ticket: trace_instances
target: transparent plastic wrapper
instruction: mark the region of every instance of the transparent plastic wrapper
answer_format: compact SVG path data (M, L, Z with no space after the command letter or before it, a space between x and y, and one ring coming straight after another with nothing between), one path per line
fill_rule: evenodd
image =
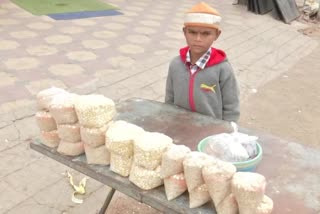
M85 144L84 145L85 153L88 165L89 164L94 164L105 165L109 165L110 163L110 154L107 150L107 149L104 145L97 147L91 147Z
M56 123L54 119L50 113L45 111L38 111L35 116L36 118L37 124L39 128L41 131L45 131L47 132L52 131L57 129L57 127Z
M202 174L202 168L205 166L214 164L216 161L215 159L203 153L195 151L191 151L193 152L188 153L185 158L183 162L184 173L186 182L189 192L195 188L200 186L200 185L204 184L204 182Z
M106 138L105 143L110 152L123 156L128 158L133 156L135 139L144 134L145 131L140 127L122 120L118 120L118 121L113 122L108 129L106 133Z
M167 150L168 147L172 145L172 139L169 137L161 133L155 132L143 132L142 134L135 139L134 150L134 160L137 165L141 166L150 170L152 170L158 167L161 163L163 153Z
M238 132L231 133L234 138L235 142L240 144L244 147L247 152L249 156L249 158L253 158L257 156L258 152L257 147L257 143L258 137L254 136L250 136L246 134Z
M169 176L169 177L164 178L164 184L166 196L169 201L174 199L183 194L187 189L186 183L185 180L183 172L178 174Z
M59 153L64 155L73 156L77 156L83 154L85 152L84 149L84 144L82 142L72 143L64 141L60 141L57 151Z
M249 159L249 156L245 148L240 144L235 142L233 137L231 134L223 133L222 134L214 135L209 138L207 144L205 145L204 152L209 155L224 161L233 162L244 161Z
M81 141L80 130L80 126L77 122L76 124L68 124L58 125L58 132L59 136L62 141L66 141L71 143L75 143Z
M90 128L96 128L101 127L105 125L112 120L116 112L115 105L114 101L102 95L99 95L93 94L91 95L86 95L78 96L75 103L75 107L79 122L82 126Z
M36 97L37 97L37 101L38 109L43 110L49 111L49 107L54 96L61 93L69 93L63 89L54 87L52 87L47 89L42 90L39 92L38 93Z
M238 208L238 204L234 195L235 194L230 193L222 202L217 205L219 206L215 206L216 208L217 213L222 214L238 214L239 212Z
M232 179L232 191L235 196L238 203L240 213L253 214L255 214L255 211L262 200L264 196L266 184L266 180L264 176L260 174L256 173L248 172L239 172L235 173Z
M78 95L70 93L61 93L54 96L49 106L50 113L51 113L58 125L59 124L73 124L77 122L78 118L75 109L75 101Z
M168 149L162 156L161 169L161 177L164 178L181 173L182 171L183 173L183 161L186 155L191 152L190 148L187 147L183 145L178 145L172 144Z
M127 157L113 153L111 153L110 166L110 170L120 175L125 177L129 176L131 168L133 161L133 157Z
M218 206L222 200L223 201L231 192L231 181L233 176L236 172L236 167L232 164L227 162L221 161L217 161L215 164L208 166L203 167L202 172L203 177L206 184L207 184L209 193L213 201L215 206Z
M109 124L103 126L99 128L88 128L81 126L80 129L80 133L82 142L91 147L97 147L103 145L105 145L105 134L108 127L111 122L107 123Z
M60 141L60 138L59 138L57 130L54 130L49 132L41 131L40 135L41 143L49 147L54 148L58 146Z
M140 188L144 190L149 190L157 187L162 185L163 184L163 180L160 177L160 171L161 167L159 166L154 170L150 170L137 165L135 162L133 162L129 177L129 180L133 183Z
M258 206L256 212L256 214L271 214L273 210L273 203L272 199L265 195L264 196L261 203Z
M258 152L257 147L257 143L258 137L254 136L250 136L246 134L242 133L238 131L238 127L236 123L232 122L231 123L232 128L233 126L234 132L230 134L233 136L235 142L240 143L246 150L250 158L253 158L257 156Z
M194 188L193 190L189 191L189 206L190 208L194 208L199 207L203 205L211 200L206 184L203 184L198 187Z

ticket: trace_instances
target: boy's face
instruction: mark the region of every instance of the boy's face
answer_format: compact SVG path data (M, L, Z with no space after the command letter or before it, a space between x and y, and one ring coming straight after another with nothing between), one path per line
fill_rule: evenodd
M187 44L189 47L192 54L201 55L205 53L212 45L215 40L219 37L221 31L211 28L205 27L187 26L189 27L184 27L183 30L186 40Z

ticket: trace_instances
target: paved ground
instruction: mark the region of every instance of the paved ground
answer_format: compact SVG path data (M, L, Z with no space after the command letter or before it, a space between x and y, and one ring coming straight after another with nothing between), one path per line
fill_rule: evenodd
M240 123L243 126L275 135L287 140L298 142L302 144L314 147L320 149L320 108L318 107L320 103L320 97L319 93L320 87L318 83L320 75L319 71L320 61L320 49L316 48L310 55L305 57L291 69L258 89L257 93L250 97L247 102L242 104L242 113ZM320 41L320 34L317 39ZM269 118L278 118L273 120Z
M164 0L156 3L151 0L138 0L134 1L118 0L107 1L120 7L124 15L65 21L55 21L44 16L34 16L17 7L8 0L1 0L0 5L0 151L0 213L20 213L26 210L30 213L96 213L104 199L108 188L93 180L88 180L88 193L83 204L79 205L71 203L71 189L63 172L69 169L29 149L28 142L39 134L33 116L36 110L34 96L39 90L52 86L62 87L79 94L100 93L117 101L131 97L139 97L163 101L165 79L169 60L177 54L177 50L185 44L181 30L184 11L198 1L193 0L181 1ZM223 1L213 0L214 5L223 15L223 32L215 46L225 50L236 71L240 84L243 103L261 86L289 70L318 46L316 41L298 32L297 29L305 27L300 25L290 26L276 20L269 15L262 16L249 13L243 5L233 6L230 0ZM157 213L152 209L133 202L129 208L125 210L124 195L118 195L107 213ZM78 181L84 176L71 170Z

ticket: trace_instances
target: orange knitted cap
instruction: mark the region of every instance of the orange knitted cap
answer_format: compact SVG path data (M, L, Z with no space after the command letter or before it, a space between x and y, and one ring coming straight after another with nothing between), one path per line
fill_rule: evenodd
M219 27L221 21L221 17L219 12L215 9L211 7L207 4L203 2L201 2L192 7L189 11L186 12L184 22L184 26L198 26L214 28L220 30Z

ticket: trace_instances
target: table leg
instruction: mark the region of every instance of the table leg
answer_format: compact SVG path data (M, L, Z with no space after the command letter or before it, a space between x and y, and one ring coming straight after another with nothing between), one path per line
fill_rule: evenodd
M112 188L108 194L104 203L102 207L99 212L99 214L105 214L105 213L107 209L114 194L115 190L115 189Z

